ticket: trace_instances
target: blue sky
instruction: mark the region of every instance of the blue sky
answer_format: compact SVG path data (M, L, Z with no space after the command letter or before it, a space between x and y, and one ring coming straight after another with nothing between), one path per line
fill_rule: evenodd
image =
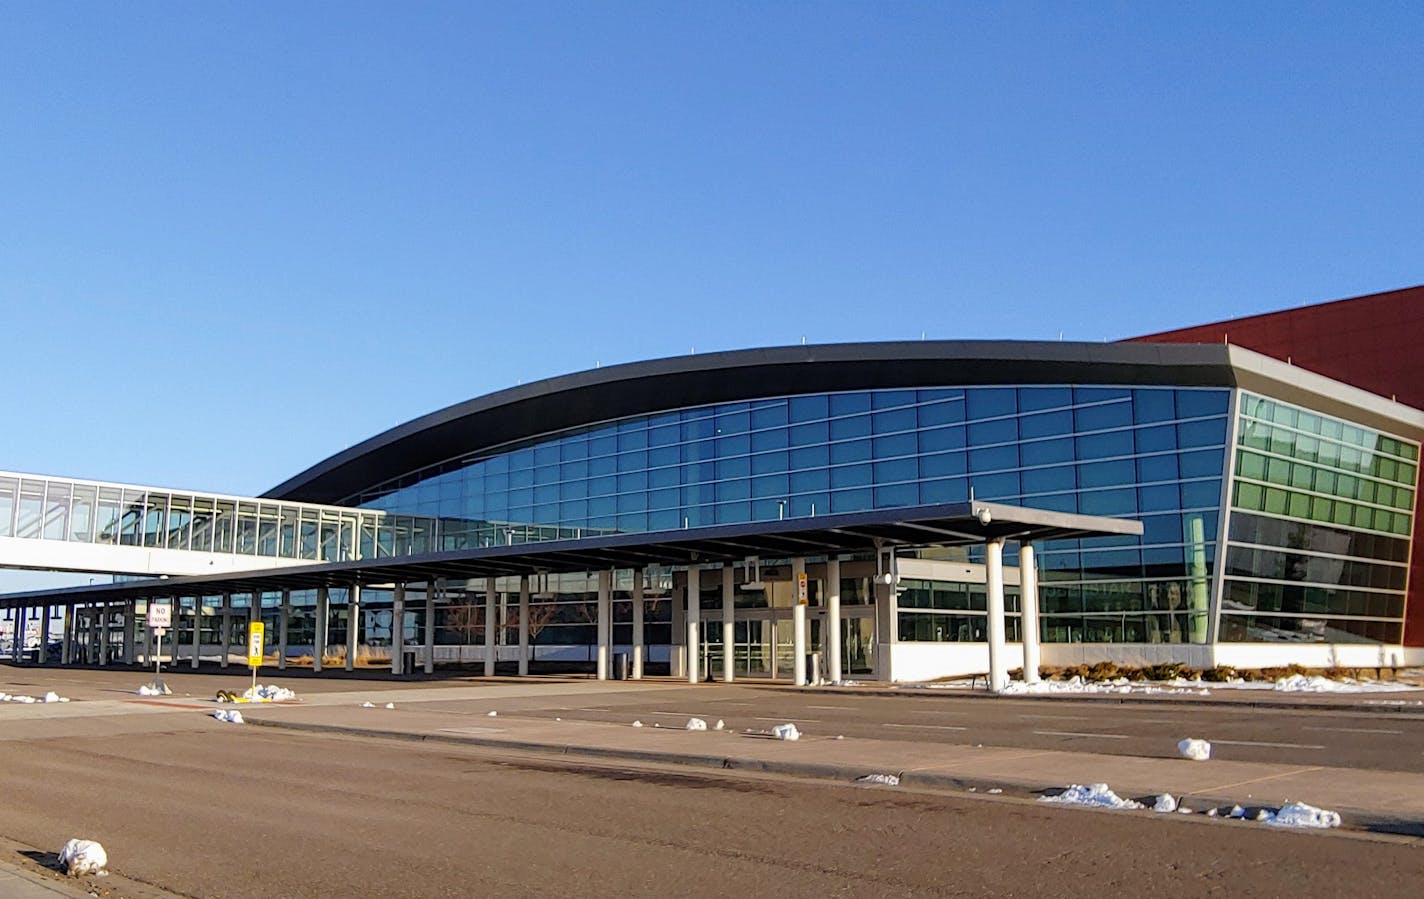
M539 3L341 3L9 3L0 8L0 311L5 333L0 469L256 494L351 443L441 406L523 381L620 361L746 346L869 339L1021 338L1101 340L1424 282L1424 5L1416 3Z

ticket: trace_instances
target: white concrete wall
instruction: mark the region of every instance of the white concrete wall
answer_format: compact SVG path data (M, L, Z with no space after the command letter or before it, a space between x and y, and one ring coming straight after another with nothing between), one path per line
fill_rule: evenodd
M893 681L904 683L922 682L948 677L987 673L989 661L987 643L952 643L900 642L891 645ZM1021 667L1022 655L1022 643L1007 643L1007 669L1012 670Z
M1406 661L1405 648L1398 646L1371 644L1354 644L1224 643L1215 647L1215 663L1240 668L1256 668L1286 666L1293 663L1308 667L1394 667L1418 663ZM1416 657L1424 653L1417 649L1413 651Z
M1059 667L1108 661L1127 666L1142 666L1177 661L1196 668L1208 668L1214 665L1211 646L1190 644L1118 644L1042 643L1042 666Z

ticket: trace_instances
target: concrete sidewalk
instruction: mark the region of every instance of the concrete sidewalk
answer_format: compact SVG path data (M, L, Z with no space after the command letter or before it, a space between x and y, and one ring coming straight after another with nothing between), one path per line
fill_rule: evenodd
M763 730L686 731L686 718L651 714L640 728L596 722L520 717L517 712L490 717L465 706L444 708L439 700L401 704L401 696L391 696L398 704L395 710L347 703L241 707L251 724L298 730L471 745L512 751L762 772L847 781L872 773L899 774L904 786L956 790L998 790L1027 796L1072 784L1106 783L1125 798L1172 792L1196 812L1219 806L1274 807L1291 799L1342 812L1347 827L1424 836L1424 774L1235 761L1193 762L1178 758L1146 757L843 737L813 732L792 743L772 738Z

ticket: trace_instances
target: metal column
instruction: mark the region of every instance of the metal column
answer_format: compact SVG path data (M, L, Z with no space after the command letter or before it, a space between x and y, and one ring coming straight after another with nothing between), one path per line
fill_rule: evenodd
M1021 636L1023 652L1023 678L1026 683L1037 683L1040 679L1039 670L1041 663L1038 605L1038 588L1034 549L1030 543L1020 543L1020 578Z
M643 675L645 648L645 608L644 589L645 569L635 569L633 573L632 594L632 668L631 677L636 680L641 679Z
M822 661L826 667L828 680L834 684L839 684L842 679L842 661L840 600L841 596L840 563L839 559L829 558L826 563L825 585L826 589L826 617L823 626L823 645L826 658Z
M291 603L291 589L284 589L281 593L281 602L279 614L278 655L277 664L278 670L285 670L287 663L287 655L289 638Z
M528 575L521 575L519 581L518 616L518 676L527 676L529 672L530 618L530 587Z
M489 677L495 675L496 665L496 580L493 576L486 579L486 595L484 621L484 676Z
M795 558L792 563L793 577L793 588L796 592L793 608L793 665L794 683L798 686L805 686L807 682L806 657L807 647L807 598L801 595L801 582L805 575L805 558Z
M405 601L405 583L396 583L394 587L391 626L391 671L393 675L401 675L405 673L403 669ZM431 584L426 582L426 591L429 596Z
M348 589L347 618L347 643L344 667L345 671L353 671L361 634L361 584L352 584Z
M689 683L696 683L700 680L701 664L699 649L700 607L700 565L692 564L687 568L686 607L686 670Z
M610 651L612 627L611 612L612 572L606 569L598 571L597 620L596 633L597 637L596 676L598 680L608 680L610 671Z
M1004 593L1002 554L1004 542L1002 538L995 538L985 542L987 629L989 664L989 688L996 693L1001 692L1008 683L1006 664Z
M735 568L729 563L724 563L722 570L722 621L721 626L723 657L722 664L722 681L731 684L734 680L734 655L735 633L734 608L735 604Z
M313 668L314 673L320 673L323 669L323 660L328 644L329 612L329 588L323 586L317 589L314 629Z

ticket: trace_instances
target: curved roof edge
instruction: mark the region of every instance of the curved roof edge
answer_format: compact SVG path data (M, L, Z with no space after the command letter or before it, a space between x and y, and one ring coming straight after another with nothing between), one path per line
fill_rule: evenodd
M442 461L550 433L629 416L708 404L805 393L866 389L1050 383L1199 386L1235 386L1231 357L1225 345L1011 341L911 341L814 345L749 349L674 357L603 367L550 378L484 395L413 419L331 456L263 494L267 498L337 503L365 488Z

